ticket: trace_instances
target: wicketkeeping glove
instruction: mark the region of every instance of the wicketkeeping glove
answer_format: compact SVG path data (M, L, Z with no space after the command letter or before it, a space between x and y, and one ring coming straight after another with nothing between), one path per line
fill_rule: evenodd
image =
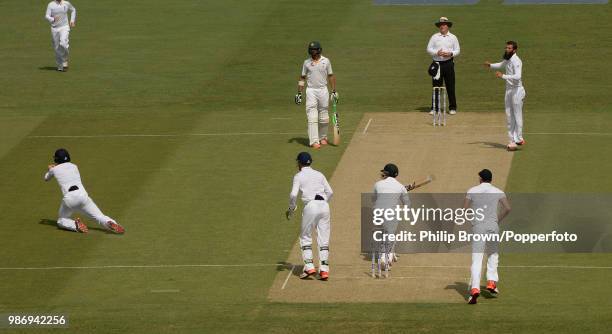
M338 103L339 97L338 93L334 90L331 94L331 96L330 96L333 103Z
M295 96L295 104L300 105L302 102L302 96L301 92L298 92Z

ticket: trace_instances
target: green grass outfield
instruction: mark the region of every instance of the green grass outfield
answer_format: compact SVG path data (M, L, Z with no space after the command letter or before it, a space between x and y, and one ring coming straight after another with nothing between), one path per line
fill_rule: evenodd
M43 18L46 2L0 2L4 22L0 50L3 59L0 77L0 268L0 313L69 313L71 331L83 333L258 332L488 332L607 332L612 318L611 269L501 268L503 297L472 307L461 304L299 304L272 304L265 299L277 269L273 264L284 261L297 236L298 224L283 221L296 153L303 150L306 123L303 108L292 105L296 81L309 39L320 39L337 75L345 144L365 111L424 111L430 99L430 84L425 71L429 61L424 51L436 18L444 14L452 19L463 50L457 62L459 112L503 112L503 83L480 65L485 60L499 60L506 40L517 39L524 65L526 133L528 147L515 154L507 190L517 192L612 192L612 116L609 100L612 70L607 61L611 50L611 5L503 6L500 1L482 1L476 6L372 6L370 1L201 1L189 0L73 1L78 10L77 28L71 33L71 65L67 74L47 69L54 65L48 26ZM57 230L53 224L61 197L55 183L45 184L41 178L55 148L68 147L82 173L87 190L101 208L126 226L127 233L121 237L94 230L87 236ZM503 255L501 265L610 266L612 257L604 254L562 255ZM16 267L135 266L185 264L262 265L249 267L205 267L9 270ZM315 166L330 176L342 153L344 146L314 152ZM55 135L94 136L65 138L34 137ZM142 134L171 135L151 137L117 136Z

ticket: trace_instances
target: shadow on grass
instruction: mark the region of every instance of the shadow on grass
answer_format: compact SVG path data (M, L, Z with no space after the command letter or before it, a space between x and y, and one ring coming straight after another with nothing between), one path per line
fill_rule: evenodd
M55 71L57 70L57 67L49 66L45 66L37 68L40 70Z
M469 288L468 284L464 282L454 282L454 284L449 284L443 289L448 290L454 290L459 294L460 294L463 299L467 301Z
M431 110L431 106L424 106L422 107L418 107L413 110L415 110L421 112L425 112L429 113Z
M278 263L277 261L278 268L277 266L277 271L291 271L292 275L297 277L302 273L304 269L304 265L298 265L294 264L284 261L279 261ZM312 279L312 276L311 278L308 279Z
M480 142L473 142L467 143L471 145L480 144L486 146L489 148L500 149L507 150L507 148L505 144L498 143L492 142L482 142L478 141Z
M469 297L469 286L467 283L463 282L454 282L454 284L448 285L444 288L447 290L452 289L456 291L462 296L465 301L467 301ZM487 290L485 286L481 286L480 289L480 296L486 299L493 299L497 298L497 295L492 293Z
M40 219L39 224L44 225L52 226L57 228L58 229L63 231L70 232L70 231L62 229L60 229L57 225L57 220L53 219ZM105 229L100 227L96 224L96 225L92 227L88 226L89 231L94 230L104 232L108 234L113 234L113 233Z
M288 143L297 143L303 146L310 147L310 143L308 138L302 137L295 137L288 140Z

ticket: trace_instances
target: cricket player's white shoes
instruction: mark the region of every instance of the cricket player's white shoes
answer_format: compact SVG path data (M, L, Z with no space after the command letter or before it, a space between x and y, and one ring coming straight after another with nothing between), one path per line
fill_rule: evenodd
M328 142L326 138L320 140L320 145L328 145Z
M526 143L526 142L522 137L519 142L516 142L517 145L522 146L520 145L525 145Z
M432 108L429 113L429 115L434 115L434 111Z
M56 71L63 72L65 71L63 66L58 66L57 69L58 70Z
M325 271L320 271L319 276L319 280L323 281L327 281L329 278L329 273Z
M107 224L107 228L111 231L117 234L122 234L125 232L124 228L120 225L112 221L108 221Z
M66 62L63 62L62 67L65 69L67 69L69 65L68 64L67 60Z
M507 146L507 150L510 151L516 151L518 148L517 144L513 142L510 142Z
M456 110L452 109L449 111L450 116L451 115L455 115L457 113Z
M486 289L492 294L497 295L499 292L498 288L497 290L496 282L492 280L488 280L487 283Z
M74 220L75 222L77 232L82 233L88 233L88 228L78 217Z
M306 279L316 274L316 270L314 269L309 269L311 270L306 270L302 272L299 276L300 279Z
M468 304L477 304L477 298L479 297L480 293L480 292L478 288L472 288L468 300Z

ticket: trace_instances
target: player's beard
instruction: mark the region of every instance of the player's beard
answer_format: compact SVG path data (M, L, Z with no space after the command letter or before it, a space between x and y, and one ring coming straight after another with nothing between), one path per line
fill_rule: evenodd
M508 52L504 52L503 58L506 60L508 60L513 56L515 52L513 51L509 53Z

